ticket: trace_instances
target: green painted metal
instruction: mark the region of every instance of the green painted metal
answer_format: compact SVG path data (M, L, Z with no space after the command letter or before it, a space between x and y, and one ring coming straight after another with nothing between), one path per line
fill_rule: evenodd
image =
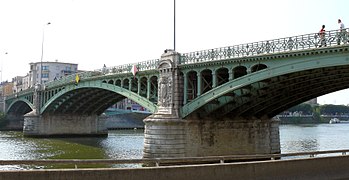
M325 67L331 67L338 66L349 65L349 58L348 45L343 46L330 48L326 50L322 49L314 49L310 51L296 52L294 54L286 53L279 54L269 58L273 59L277 59L273 61L268 61L269 57L264 63L268 65L268 68L263 70L248 74L242 77L233 80L218 87L214 88L190 102L184 105L181 109L181 117L184 118L201 107L210 102L226 94L240 89L245 86L267 79L271 77L276 77L287 74L297 72ZM247 61L250 65L257 62ZM327 51L330 54L326 54ZM256 56L255 59L259 59Z
M239 96L242 96L247 93L252 93L249 89L244 87L250 85L259 87L264 85L261 81L269 78L281 76L290 73L298 72L325 67L343 66L349 64L348 49L348 43L337 45L336 39L340 38L344 40L348 39L347 35L342 37L337 34L337 31L329 31L326 36L327 46L319 48L319 38L314 34L310 34L240 45L181 54L180 63L177 67L184 77L183 88L184 92L183 99L184 104L181 110L182 117L184 118L215 99L220 102L228 102L230 98L222 97L226 93L233 92ZM149 79L154 76L159 77L157 66L160 60L156 60L146 61L134 64L129 64L107 68L96 71L78 73L80 81L76 86L75 81L75 75L66 76L59 80L46 83L41 96L41 114L54 101L61 98L62 103L66 100L64 94L80 88L95 88L110 91L131 99L154 113L157 109L157 105L147 99L151 97L149 88L154 82L149 83ZM197 98L188 100L188 74L194 70L197 74L197 81L195 86L199 87L196 91ZM212 74L212 89L204 93L200 87L206 83L200 79L202 78L201 72L207 70L211 70ZM216 71L222 68L227 68L229 81L217 86ZM8 97L5 104L13 105L16 99L33 94L33 88ZM142 77L146 77L148 81L146 86L148 90L146 98L139 95L142 90L141 81ZM134 65L138 68L138 72L136 76L138 83L134 86L134 76L130 71ZM246 69L244 76L240 77L233 70L238 67ZM254 72L252 69L260 64L267 68ZM204 108L212 109L220 108L213 104ZM128 84L123 82L128 79ZM241 97L240 101L246 100ZM117 81L119 85L115 85ZM108 84L110 82L115 84Z
M68 92L73 91L77 89L84 88L95 88L102 89L114 92L130 99L136 102L142 106L146 108L151 112L155 112L157 109L157 105L145 98L140 96L138 94L123 88L110 84L104 83L100 80L86 80L78 83L79 84L70 83L65 86L63 90L62 90L56 94L51 98L41 107L40 112L40 113L44 113L47 107L54 101L58 98L61 98L61 96Z
M12 107L14 105L18 102L23 102L27 104L32 110L35 108L32 102L31 102L24 97L26 96L22 96L22 97L17 98L10 102L10 103L6 109L6 113L8 113L8 112Z

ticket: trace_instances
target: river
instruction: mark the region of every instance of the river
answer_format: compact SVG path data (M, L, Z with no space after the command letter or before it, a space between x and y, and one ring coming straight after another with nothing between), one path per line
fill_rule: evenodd
M89 137L85 138L29 138L23 137L22 132L14 131L0 131L0 160L16 160L39 159L131 159L142 158L143 144L144 137L143 130L111 130L106 138L93 138ZM282 153L314 151L345 149L349 149L349 123L347 124L325 124L303 125L280 125L280 144ZM1 169L16 169L20 167L6 167Z

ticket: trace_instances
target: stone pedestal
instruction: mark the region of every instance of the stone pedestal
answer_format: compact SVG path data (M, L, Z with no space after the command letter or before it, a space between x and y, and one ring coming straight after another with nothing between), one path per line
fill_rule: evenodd
M280 153L279 128L279 121L274 119L270 120L250 119L224 119L220 120L205 118L207 119L190 119L188 115L185 120L181 118L180 108L183 104L183 92L182 88L183 84L178 67L180 55L172 50L166 50L161 57L158 68L159 72L158 93L158 105L159 107L155 113L144 120L145 126L144 153L144 158L160 158L183 157L209 156L230 155L238 154L241 155Z
M163 114L154 114L144 120L145 125L144 142L144 151L143 158L159 158L180 157L185 157L186 139L186 125L184 120L180 120L172 116L167 115Z
M89 116L79 115L51 115L53 116L48 115L40 116L35 113L31 112L24 116L24 121L23 134L26 136L47 137L60 136L107 136L108 132L105 126L105 117L100 117L96 115Z
M210 120L204 119L206 120L187 120L186 139L188 146L186 146L186 156L206 156L229 155L246 155L263 154L280 153L279 128L279 121L273 119L271 120Z
M227 155L244 155L267 154L280 153L279 125L279 121L274 119L268 120L206 120L182 120L173 118L158 114L151 116L144 120L145 124L144 157L147 158L159 158L182 157L214 156Z

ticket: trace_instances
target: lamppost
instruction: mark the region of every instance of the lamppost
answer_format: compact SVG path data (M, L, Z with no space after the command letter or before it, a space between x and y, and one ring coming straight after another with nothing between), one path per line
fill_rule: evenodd
M176 0L174 0L174 51L176 51Z
M0 69L1 73L0 76L1 74L0 83L2 83L3 73L3 63L4 59L2 59L1 64L1 71ZM7 53L9 52L5 52L5 55L9 54Z
M40 86L42 83L42 67L43 69L42 64L43 59L44 45L44 38L45 24L43 27L42 40L42 45L41 54L40 69ZM49 22L45 25L50 25L52 23Z

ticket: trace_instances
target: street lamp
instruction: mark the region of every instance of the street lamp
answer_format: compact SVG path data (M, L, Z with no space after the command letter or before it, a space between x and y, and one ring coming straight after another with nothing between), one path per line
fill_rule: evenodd
M176 0L174 0L174 53L176 50Z
M45 26L43 26L42 41L42 47L41 54L40 69L40 86L42 83L42 62L43 58L44 46L44 34ZM52 23L49 22L45 25L49 25Z
M2 59L1 64L1 71L0 69L1 73L0 76L1 74L0 83L2 83L3 73L3 63L4 59ZM5 52L5 55L9 54L7 53L9 52Z

